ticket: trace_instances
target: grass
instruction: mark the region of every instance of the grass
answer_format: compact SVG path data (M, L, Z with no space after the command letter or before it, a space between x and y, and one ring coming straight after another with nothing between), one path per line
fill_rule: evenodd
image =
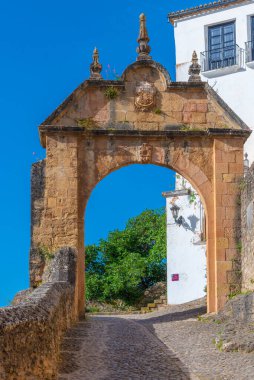
M49 248L43 245L42 245L38 247L38 252L41 257L47 262L53 259L55 256L50 250Z
M233 292L228 295L228 299L230 300L234 298L239 295L247 295L252 293L254 292L249 290L247 291L239 291Z
M100 312L100 308L95 306L87 306L86 308L86 312L91 313Z
M117 98L119 94L117 89L116 89L112 86L111 86L107 88L106 89L104 93L105 97L110 100L116 99Z
M181 126L180 129L182 131L186 132L190 131L194 131L198 132L199 131L206 130L206 128L196 127L198 126L188 125L185 124Z
M162 110L158 108L157 107L154 111L155 114L160 115L162 114Z
M94 129L98 126L92 118L85 118L81 119L78 119L76 120L79 127L82 127L88 130L90 129Z
M220 332L219 335L219 337L214 338L213 337L212 342L219 351L223 351L223 344L224 342L222 338L221 337L222 332Z
M198 315L197 320L200 322L208 323L211 321L207 318L202 316L203 315Z

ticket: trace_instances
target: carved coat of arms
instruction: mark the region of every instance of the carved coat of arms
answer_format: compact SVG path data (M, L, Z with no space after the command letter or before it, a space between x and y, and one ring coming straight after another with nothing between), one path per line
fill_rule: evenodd
M147 111L151 109L151 108L155 106L156 91L155 87L151 83L144 81L139 84L136 88L135 105L136 109L140 111Z
M141 162L143 163L147 163L151 162L152 158L153 146L147 143L143 143L140 148L140 154Z

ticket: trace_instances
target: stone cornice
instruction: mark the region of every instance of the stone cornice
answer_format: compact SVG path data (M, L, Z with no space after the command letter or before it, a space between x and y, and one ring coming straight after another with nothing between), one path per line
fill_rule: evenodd
M43 147L46 147L46 141L45 137L48 135L57 134L77 134L85 136L89 135L90 136L129 137L164 138L185 137L183 138L198 137L242 137L245 141L251 133L251 130L235 129L224 129L214 128L202 129L190 130L186 129L186 126L171 126L164 130L159 131L155 130L138 130L130 129L126 130L120 129L85 129L84 127L74 126L62 126L42 125L39 127L40 141Z

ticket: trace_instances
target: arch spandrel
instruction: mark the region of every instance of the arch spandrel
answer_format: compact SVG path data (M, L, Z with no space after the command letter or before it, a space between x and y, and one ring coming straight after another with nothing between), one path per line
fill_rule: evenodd
M212 147L212 143L203 139L203 143L194 139L190 142L177 138L168 140L163 137L158 138L140 137L137 138L126 135L121 137L111 136L102 136L97 139L91 136L82 142L83 158L85 165L83 169L88 175L84 180L83 188L86 189L87 199L94 186L107 175L116 170L124 166L137 163L140 164L152 164L167 167L177 172L185 177L199 192L199 188L205 181L210 187L210 191L212 188L212 163L210 154ZM200 194L203 199L204 195Z

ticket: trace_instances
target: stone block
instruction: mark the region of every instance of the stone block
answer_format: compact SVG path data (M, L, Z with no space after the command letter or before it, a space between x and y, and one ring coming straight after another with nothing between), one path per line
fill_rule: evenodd
M196 108L197 106L197 112L204 113L206 113L208 111L208 107L207 103L197 103Z
M197 104L193 102L189 102L185 104L184 105L184 112L196 112L197 110Z
M237 222L239 225L239 220L235 219L224 219L222 222L222 226L225 227L231 227L231 228L235 226L236 226Z
M192 121L192 113L190 112L184 111L183 114L183 123L191 123Z
M216 246L218 249L223 248L225 249L228 248L229 242L228 243L228 238L224 237L220 237L216 239Z
M241 149L240 151L236 151L235 154L235 162L239 164L242 164L243 162L244 157L243 156L243 152Z
M228 182L230 183L235 182L235 174L229 173L231 174L223 174L223 180L224 182Z
M236 161L236 153L234 152L223 152L222 150L221 154L222 162L235 163Z
M47 204L49 208L55 208L57 203L57 199L56 197L52 198L54 197L49 197L47 200Z
M222 151L221 151L217 149L214 153L214 158L215 164L219 163L223 163L224 161L222 159Z
M217 163L215 169L218 173L225 173L225 174L229 173L229 168L228 163Z
M218 296L217 303L218 310L222 310L224 306L227 301L227 295L223 295L225 296Z
M225 248L221 248L217 247L216 252L216 259L219 261L225 261L226 259L226 250Z
M196 113L192 113L191 122L194 123L201 124L205 124L206 122L206 114L201 112L194 112Z
M228 284L220 284L217 288L217 293L219 297L227 295L230 293L230 285Z
M228 248L232 248L234 249L238 247L239 243L239 238L238 233L237 235L229 237L228 240L229 240L229 244ZM237 232L239 231L240 233L239 229L236 229L236 233Z
M214 126L216 123L217 116L216 113L212 112L207 112L206 115L206 119L207 123L210 123Z
M218 221L221 221L226 218L226 212L225 207L221 207L223 206L219 207L216 207L216 216Z
M225 219L233 219L235 220L237 216L237 212L236 207L232 206L229 206L225 207L226 214L224 215L226 216Z
M165 107L166 110L173 112L178 112L182 113L184 107L184 103L182 99L178 98L178 99L173 100L170 102L166 102Z
M226 227L225 230L225 237L232 238L234 238L236 236L237 232L237 228L231 227Z
M221 195L222 199L222 206L229 207L227 206L232 207L234 207L236 204L236 200L237 202L236 196L232 195Z
M173 122L174 120L179 123L183 122L183 116L182 112L177 111L172 111L170 114Z
M239 192L239 184L237 183L227 183L227 188L226 193L230 195L238 194Z
M241 163L229 163L229 171L230 173L243 174L243 162Z
M216 192L218 195L227 194L228 190L228 183L222 182L218 182L216 185Z

